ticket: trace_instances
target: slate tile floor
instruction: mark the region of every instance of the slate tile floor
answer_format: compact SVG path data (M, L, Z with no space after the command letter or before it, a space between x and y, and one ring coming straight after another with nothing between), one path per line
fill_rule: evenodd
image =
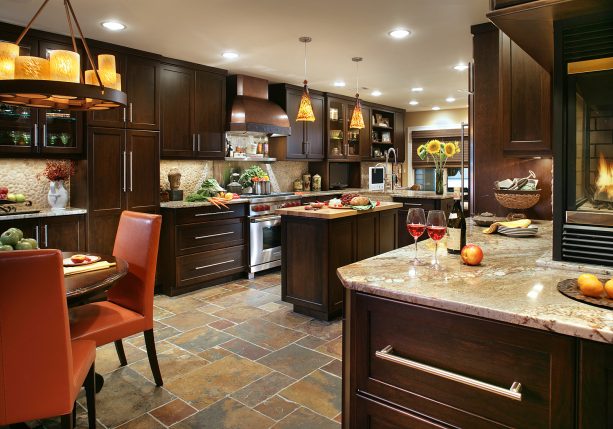
M291 312L291 306L280 300L280 272L273 272L248 280L236 281L175 298L155 296L155 334L164 387L158 388L153 384L142 335L123 340L129 366L120 368L113 344L97 349L96 369L106 378L104 388L97 397L99 428L146 429L176 428L181 429L287 428L298 429L340 429L341 395L341 320L327 323ZM84 395L79 399L78 428L87 428ZM30 427L54 429L60 425L55 421L29 422Z

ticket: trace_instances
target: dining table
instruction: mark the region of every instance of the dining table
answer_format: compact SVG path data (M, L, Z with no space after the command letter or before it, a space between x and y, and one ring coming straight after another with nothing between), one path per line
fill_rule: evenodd
M87 253L87 256L99 258L99 261L105 261L112 265L107 268L97 270L65 275L64 282L68 307L74 307L79 305L109 289L116 281L125 276L128 272L129 265L127 261L121 258L110 255L91 253ZM96 373L96 390L97 394L101 390L104 383L104 379L100 374ZM78 252L62 252L62 256L65 261L77 253L82 254Z

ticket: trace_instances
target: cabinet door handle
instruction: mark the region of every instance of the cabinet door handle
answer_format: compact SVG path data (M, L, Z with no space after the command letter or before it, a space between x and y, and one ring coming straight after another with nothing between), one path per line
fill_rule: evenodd
M38 243L39 241L39 227L37 224L35 227L35 239Z
M196 135L194 134L192 134L192 151L195 152L196 152Z
M407 207L411 206L412 207L420 207L424 204L418 203L404 203L404 206Z
M228 232L213 234L201 236L195 236L194 239L197 240L215 237L228 235L235 234L233 233L235 232L232 231Z
M227 214L234 213L234 211L229 210L227 211L220 212L206 213L198 213L194 215L196 217L207 216L223 214Z
M47 147L47 125L45 124L43 124L43 147Z
M130 151L130 192L132 192L132 186L133 182L132 177L133 179L132 168L132 151Z
M123 151L123 191L126 192L127 188L126 183L127 177L126 164L126 160L127 156L126 151Z
M198 134L197 141L197 151L200 152L201 150L201 136L202 135Z
M129 104L129 120L131 124L133 121L133 104L131 101Z
M380 351L375 352L376 357L407 367L430 374L466 385L517 401L522 401L522 395L521 391L522 387L521 383L514 381L509 389L507 389L448 371L394 355L393 346L389 345Z
M43 228L44 230L44 244L46 249L48 246L48 227L46 223Z
M126 120L126 109L124 106L123 111L123 121L125 124Z
M38 147L38 124L34 124L34 146L37 147Z
M195 270L199 270L212 267L215 266L231 263L235 261L236 260L230 260L222 262L207 265L203 266L195 267Z

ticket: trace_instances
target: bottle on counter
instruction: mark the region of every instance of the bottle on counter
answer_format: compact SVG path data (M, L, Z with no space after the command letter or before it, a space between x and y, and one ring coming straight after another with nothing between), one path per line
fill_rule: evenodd
M231 144L232 143L228 143L227 151L226 156L227 157L232 158L234 154L234 150Z
M461 203L460 196L454 196L454 204L449 216L447 226L447 249L449 254L460 254L461 250L466 244L466 221Z

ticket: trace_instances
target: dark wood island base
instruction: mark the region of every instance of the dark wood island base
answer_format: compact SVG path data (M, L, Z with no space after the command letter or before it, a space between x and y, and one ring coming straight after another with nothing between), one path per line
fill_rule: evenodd
M330 320L341 315L343 302L343 287L336 273L337 268L355 262L395 249L397 245L398 208L403 205L396 203L383 203L373 210L358 212L354 210L323 209L313 212L305 211L303 207L299 207L277 210L282 216L282 300L293 304L295 312L322 320Z

